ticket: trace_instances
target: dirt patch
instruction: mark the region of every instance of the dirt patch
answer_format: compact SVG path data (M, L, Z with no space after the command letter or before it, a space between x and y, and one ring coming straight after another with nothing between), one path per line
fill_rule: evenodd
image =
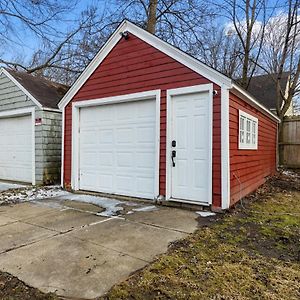
M0 272L0 299L7 300L56 300L61 299L53 294L45 294L34 288L30 287L21 281L17 278L7 273Z

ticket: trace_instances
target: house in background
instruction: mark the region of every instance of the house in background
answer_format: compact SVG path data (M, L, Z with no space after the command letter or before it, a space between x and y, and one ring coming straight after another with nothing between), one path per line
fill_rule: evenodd
M61 114L57 105L67 90L65 86L51 82L43 78L33 76L23 72L19 72L2 68L0 70L0 180L19 181L34 184L40 184L57 182L60 177L61 153Z
M266 74L267 75L261 75L252 77L248 88L248 92L254 96L259 102L275 114L276 114L276 101L277 97L276 92L276 85L274 81L270 75ZM285 72L282 77L280 81L280 85L283 91L287 93L290 77L289 72ZM290 106L285 115L286 116L290 116L294 115L294 102L292 101Z
M207 206L217 210L226 209L265 182L266 177L276 172L276 149L278 118L261 104L251 95L234 83L227 77L137 26L125 20L112 35L60 102L59 106L63 113L63 148L62 185L68 188L161 201L193 204Z

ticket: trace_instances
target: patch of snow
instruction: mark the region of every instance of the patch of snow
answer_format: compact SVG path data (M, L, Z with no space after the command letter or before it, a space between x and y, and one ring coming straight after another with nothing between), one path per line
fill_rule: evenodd
M216 214L212 212L206 211L196 211L196 213L202 217L204 217L215 216Z
M298 174L292 171L288 170L284 170L283 172L282 170L282 174L288 176L294 177L298 177Z
M0 191L5 191L11 189L15 189L24 188L27 186L18 184L15 183L1 182L0 182Z
M25 186L22 188L12 189L0 192L0 204L4 204L3 203L7 204L23 202L38 200L47 199L61 196L65 195L69 193L61 189L60 186L50 186L39 188L40 187Z
M132 209L133 211L138 212L146 212L158 210L158 208L156 206L152 205L150 206L144 206L137 208Z
M123 204L127 205L127 203L125 202L109 198L88 195L78 194L73 194L69 193L69 194L65 196L59 197L59 199L74 201L89 203L94 204L101 207L105 209L105 211L96 214L99 216L109 217L118 215L116 214L124 209L120 206L119 205Z

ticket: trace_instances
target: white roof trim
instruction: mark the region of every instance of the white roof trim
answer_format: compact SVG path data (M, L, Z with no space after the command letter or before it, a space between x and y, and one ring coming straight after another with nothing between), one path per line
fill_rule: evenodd
M252 106L256 108L263 113L279 123L282 121L278 118L278 117L265 107L261 104L251 95L245 90L237 85L233 83L231 91L238 96L241 97L241 98Z
M63 98L58 105L60 109L63 109L71 100L86 81L92 74L122 37L120 33L127 31L131 33L152 46L178 61L184 65L215 83L221 86L231 87L231 79L220 73L180 50L165 42L159 38L153 35L130 22L126 20L121 23L121 24L115 31L82 73Z
M38 107L42 109L43 107L39 101L33 96L29 92L28 90L24 88L22 84L11 75L8 71L3 68L1 68L0 71L0 75L3 74L9 78L20 90L34 102Z

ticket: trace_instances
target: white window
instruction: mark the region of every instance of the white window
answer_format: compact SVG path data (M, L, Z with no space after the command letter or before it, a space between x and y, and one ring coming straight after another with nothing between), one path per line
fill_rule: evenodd
M258 147L258 119L255 117L251 115L240 110L239 111L239 149L249 149L256 150Z

